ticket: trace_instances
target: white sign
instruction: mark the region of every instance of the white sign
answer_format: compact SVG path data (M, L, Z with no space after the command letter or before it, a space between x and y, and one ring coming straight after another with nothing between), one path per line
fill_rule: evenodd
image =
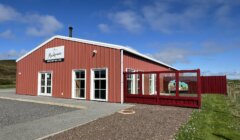
M48 62L54 62L63 61L64 59L64 46L58 46L60 47L49 48L45 49L45 61Z

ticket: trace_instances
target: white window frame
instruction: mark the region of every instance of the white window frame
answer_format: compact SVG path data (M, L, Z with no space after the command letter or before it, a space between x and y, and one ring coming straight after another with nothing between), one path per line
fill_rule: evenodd
M139 77L136 76L136 74L133 74L133 80L132 78L133 82L133 87L132 85L133 89L132 87L131 92L133 94L140 94L138 93L137 92L136 90L139 90L135 88L136 84L136 77L137 78ZM131 72L145 72L141 70L136 70L132 68L126 68L126 72L130 72L127 70L131 70ZM142 86L142 93L144 96L144 74L142 74L142 84L141 82ZM137 86L139 84L137 83ZM140 81L140 76L139 79ZM137 80L138 83L138 80L138 79ZM128 78L127 79L128 81Z
M53 72L51 71L39 71L38 74L38 96L52 96L52 95L53 85L52 87L53 83ZM47 90L47 80L46 82L47 77L45 76L45 94L41 93L41 74L43 74L44 73L46 75L46 73L50 73L51 75L51 93L50 94L46 94Z
M130 79L134 82L132 84L131 93L129 94L136 94L136 93L135 89L136 91L135 86L135 79L136 77L134 73L133 75L131 75L133 79ZM135 72L135 70L131 68L126 68L126 72L130 72L128 71L131 70L131 72ZM127 80L130 80L128 78L127 76Z
M72 72L72 98L77 99L86 99L86 91L87 77L86 79L87 75L86 69L73 69ZM77 71L84 71L85 75L85 78L78 78L80 79L78 80L83 80L84 79L85 83L84 91L85 93L85 97L84 98L80 97L76 97L76 84L75 83L76 77L75 72Z
M91 83L90 87L91 85L90 92L90 99L96 101L103 101L107 102L108 100L108 83L109 85L108 80L109 77L108 72L108 68L92 68L91 71ZM106 99L95 99L94 97L94 93L95 89L93 88L95 88L94 81L95 80L94 75L94 71L96 71L97 70L105 70L106 72L106 78L104 78L106 81Z
M150 86L149 91L150 95L152 95L156 94L156 75L157 74L153 73L151 75L150 73L149 82L149 88ZM151 91L152 91L152 92L151 93Z

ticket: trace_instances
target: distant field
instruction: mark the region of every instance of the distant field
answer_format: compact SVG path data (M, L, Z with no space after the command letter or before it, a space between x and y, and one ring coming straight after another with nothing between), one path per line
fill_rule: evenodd
M0 88L11 88L15 87L16 81L16 64L15 60L0 60Z

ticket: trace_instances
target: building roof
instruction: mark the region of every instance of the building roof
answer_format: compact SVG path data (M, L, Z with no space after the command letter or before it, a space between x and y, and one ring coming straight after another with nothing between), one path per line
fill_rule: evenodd
M60 39L72 41L84 43L96 45L100 46L105 47L116 49L123 50L125 51L141 57L148 60L159 64L173 69L175 70L179 70L178 69L169 65L165 63L154 59L150 57L140 53L135 50L130 48L126 46L112 44L100 42L88 40L77 38L70 37L57 35L55 36L54 36L44 42L43 43L39 45L35 48L24 55L22 56L18 59L15 61L17 62L24 58L30 54L46 44L51 41L55 39Z

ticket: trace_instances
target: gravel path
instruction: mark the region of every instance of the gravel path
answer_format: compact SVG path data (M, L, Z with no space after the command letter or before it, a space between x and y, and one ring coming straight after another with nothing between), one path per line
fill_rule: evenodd
M153 105L141 105L137 104L136 106L132 108L137 113L129 115L125 115L118 113L112 115L104 118L101 118L97 120L81 126L75 128L59 134L46 139L52 140L83 139L99 140L100 139L139 139L152 139L165 140L172 139L177 130L181 125L187 121L193 109L187 108L172 107Z
M55 115L71 111L78 110L76 109L63 107L57 106L47 105L32 103L16 101L0 99L0 128L11 125L19 123L22 123L35 120L38 119Z

